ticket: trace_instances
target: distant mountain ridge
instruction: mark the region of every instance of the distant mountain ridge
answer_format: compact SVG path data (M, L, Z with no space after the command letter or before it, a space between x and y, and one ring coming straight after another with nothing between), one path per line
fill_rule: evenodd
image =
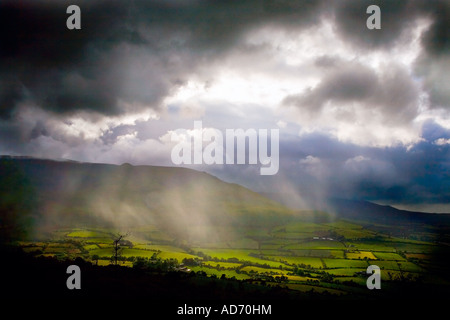
M411 223L442 224L450 225L450 214L444 213L429 213L401 210L388 205L380 205L367 201L331 198L326 198L316 209L324 210L336 215L341 218L365 222L388 224L399 223L407 224ZM295 196L286 195L274 193L260 193L264 196L280 203L294 209L298 208L298 202L293 201Z
M271 226L295 217L296 211L288 208L255 192L236 184L227 183L209 174L181 167L135 166L129 164L117 165L48 160L25 157L0 157L0 218L4 225L26 220L36 226L48 227L79 226L96 226L122 228L150 225L155 225L167 231L184 236L217 236L221 229L244 226ZM215 228L202 228L206 226L215 226Z

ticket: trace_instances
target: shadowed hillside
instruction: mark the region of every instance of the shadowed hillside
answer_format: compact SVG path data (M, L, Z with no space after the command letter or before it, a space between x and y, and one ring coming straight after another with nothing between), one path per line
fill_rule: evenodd
M181 237L204 237L217 236L219 229L249 225L271 226L280 224L292 218L296 212L241 186L224 182L206 173L184 168L158 167L152 166L113 165L44 160L29 158L2 157L0 162L2 193L2 199L11 199L2 203L2 217L5 221L4 225L22 227L23 219L17 217L32 216L31 220L25 223L40 228L87 226L95 227L128 228L146 225L156 225L166 231Z

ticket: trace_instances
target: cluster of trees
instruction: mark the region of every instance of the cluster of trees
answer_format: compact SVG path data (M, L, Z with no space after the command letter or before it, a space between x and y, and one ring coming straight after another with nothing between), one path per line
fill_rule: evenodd
M265 268L271 268L270 265L266 264L267 263L261 264L257 263L248 261L242 261L237 258L232 257L228 258L222 258L212 257L203 253L204 252L198 251L200 252L195 252L196 255L203 258L203 261L225 262L232 263L242 263L242 266L246 266L250 265ZM259 257L259 255L257 254L250 253L249 256L255 257ZM272 260L265 258L265 260L271 261L275 261L277 260ZM282 264L278 267L282 269Z
M277 262L281 262L285 264L290 265L287 261L279 259L272 258L265 256L261 254L253 253L249 253L249 256L258 258L264 260ZM262 264L265 266L267 266L267 268L270 268L270 266L266 264ZM283 269L283 266L281 265L277 268L282 269Z
M119 262L123 262L127 261L131 262L135 262L139 257L131 256L127 257L120 255L117 256L117 258L113 255L109 257L100 257L100 256L95 254L91 258L92 262L93 260L98 266L98 260L110 260L113 264L115 261ZM156 257L157 253L155 253L152 257L151 259L153 259L153 257Z
M182 263L186 266L199 266L203 263L202 262L200 259L196 258L184 258L182 261Z
M324 282L326 282L333 283L334 281L335 276L325 271L317 271L314 273L320 274L320 280ZM295 266L293 271L292 274L295 275L303 276L308 277L313 277L310 273L302 269ZM318 280L317 280L318 282L320 281Z
M307 277L311 277L311 274L308 272L302 269L304 267L299 268L298 266L294 266L293 273L295 275L303 276Z
M196 252L192 252L192 254L194 254L198 256L203 258L203 261L207 261L222 262L240 263L239 259L233 257L225 259L226 258L221 258L213 257L202 252L203 251L200 251ZM188 253L190 253L189 251Z
M326 282L333 283L334 279L334 275L330 274L326 272L322 272L321 277L320 276L321 281Z
M387 273L389 278L389 280L393 281L402 282L422 282L423 280L423 276L419 275L415 275L411 273L392 273L388 271Z
M327 237L332 238L335 240L342 242L346 240L345 236L342 235L337 233L335 230L330 230L332 229L328 230L328 234Z
M306 269L310 270L315 269L309 264L299 263L301 264L294 264L293 267L294 272L299 271L299 273L301 269Z
M216 279L219 279L219 277L215 274L208 275L206 272L202 271L199 271L195 272L191 272L190 274L194 276L201 277ZM234 276L230 277L232 278L227 278L226 274L222 274L220 277L221 280L228 280L237 281L236 277Z
M167 259L163 260L159 258L153 259L153 257L149 259L142 257L136 257L133 263L133 268L137 269L148 270L146 271L164 272L175 271L180 265L177 259Z
M259 273L255 271L251 270L247 274L252 277L253 281L254 280L262 281L262 283L270 282L281 283L285 283L289 280L287 276L283 275L276 275L268 273Z

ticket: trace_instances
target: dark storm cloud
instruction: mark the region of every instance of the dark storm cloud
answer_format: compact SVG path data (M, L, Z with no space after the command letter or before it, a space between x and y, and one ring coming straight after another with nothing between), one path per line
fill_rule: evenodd
M431 26L422 38L422 42L428 53L435 54L448 53L449 47L450 13L450 5L447 0L425 1L366 0L361 0L357 1L336 1L335 20L338 30L344 38L355 43L355 47L361 47L371 49L388 49L398 41L406 41L409 39L401 37L404 32L411 28L414 21L417 17L430 18L432 22ZM366 12L366 8L371 5L376 5L380 7L381 11L381 21L382 25L381 29L376 32L370 32L365 26L366 20L369 14L361 15L362 12Z
M450 203L450 144L436 145L435 141L440 138L450 138L450 131L431 121L424 126L422 135L423 141L410 148L399 146L380 148L361 146L346 142L318 133L312 133L301 137L281 135L280 148L280 168L277 175L260 177L251 173L258 170L257 166L226 166L220 169L212 167L207 170L227 181L236 182L259 191L271 193L284 192L291 194L300 194L305 206L323 204L324 198L335 197L339 198L360 199L396 204L415 205L422 203Z
M262 25L278 25L288 28L307 26L320 21L322 15L335 13L335 23L342 37L360 47L374 48L381 47L386 48L401 38L402 33L416 16L425 15L434 19L431 29L423 36L423 41L432 55L448 51L448 7L444 1L433 5L417 1L266 1L76 1L82 10L82 30L72 31L65 27L67 16L65 10L72 1L1 1L0 9L0 117L9 118L18 104L25 102L59 113L88 110L106 114L119 114L130 110L123 103L138 109L144 106L157 109L163 98L185 81L198 64L218 59L230 48L236 45L247 31ZM375 32L368 32L365 23L367 16L365 10L369 4L378 4L382 9L382 29ZM146 77L127 67L127 61L144 61L151 60ZM437 83L430 74L429 79L430 92L440 94L442 90L432 90Z
M314 63L316 66L325 68L336 67L339 63L343 62L342 61L339 57L327 55L323 55L315 59Z
M450 136L450 131L431 121L424 125L422 136L425 139L408 150L398 147L391 150L377 150L380 156L388 160L395 166L399 183L388 188L378 190L378 194L374 194L373 197L377 196L383 198L399 202L419 203L422 201L430 203L450 203L450 144L437 145L436 140L440 138L448 139Z
M261 23L305 24L317 19L317 1L305 3L270 1L100 1L76 1L81 9L81 30L67 30L66 25L66 9L73 1L1 1L0 9L0 117L9 118L17 105L26 102L57 113L65 113L80 110L88 110L106 114L116 114L130 111L123 103L138 109L144 106L157 109L161 101L172 89L184 83L186 74L193 71L198 61L204 62L216 58L237 42L245 31ZM126 63L144 63L148 60L152 61L149 66L141 66L146 75L139 74L139 67L131 67Z
M333 72L324 79L321 82L316 88L310 88L301 94L285 97L284 104L290 105L296 105L300 107L309 109L312 112L317 112L322 109L326 102L333 100L340 102L347 102L355 100L361 100L366 99L373 95L375 90L374 87L378 81L376 75L370 70L365 67L361 68L356 68L352 67L352 69L347 69Z
M335 20L337 29L341 36L352 43L357 50L362 49L376 49L392 47L396 41L399 41L400 37L405 29L411 27L411 24L419 13L418 2L414 1L376 0L362 0L358 1L336 1ZM381 29L372 32L366 28L366 21L369 15L365 10L371 5L376 5L380 7L381 11Z
M430 99L430 107L439 109L440 108L450 110L450 91L448 88L448 83L450 83L450 57L449 55L441 57L428 56L424 56L419 59L416 64L416 74L423 78L424 86L425 89L429 95Z
M336 1L335 22L340 35L347 43L352 43L355 50L388 50L399 42L408 43L411 39L410 31L417 18L430 19L431 25L421 38L421 43L424 51L416 63L416 73L424 79L424 85L430 97L432 107L450 108L450 97L447 89L443 83L448 83L450 46L450 2L446 0L438 1L425 1L364 0L360 1ZM381 20L382 28L376 32L371 32L364 26L368 15L361 15L369 5L378 5L381 9Z
M443 128L431 120L424 125L422 135L423 141L410 148L403 146L396 146L384 148L361 146L339 141L323 134L314 133L300 137L285 137L280 144L280 174L271 178L274 184L294 186L294 190L315 198L322 196L365 199L370 200L382 200L393 203L415 204L420 203L450 203L450 144L436 145L436 140L441 138L450 139L450 130Z
M448 84L450 81L450 3L447 1L430 1L424 3L425 11L428 16L432 19L432 23L429 29L425 33L422 38L422 43L425 51L416 63L416 73L424 79L424 86L430 96L431 107L450 109L450 94L448 88Z
M423 4L423 9L425 13L432 18L432 24L429 30L427 31L422 39L422 42L428 53L435 55L448 54L450 51L450 6L449 1L443 0L441 1L425 1Z
M441 107L450 109L450 96L447 84L450 82L450 3L447 1L438 1L435 3L427 2L427 11L433 19L431 27L422 38L422 42L427 52L417 61L417 73L425 78L425 86L430 95L430 99L433 107Z
M26 152L24 148L22 136L20 126L15 123L0 123L0 153L4 154L7 153L16 153L20 154Z
M387 121L409 121L415 118L417 114L418 100L418 87L407 73L407 71L397 66L392 66L382 74L379 74L374 70L358 63L343 63L324 76L321 82L314 88L310 88L300 94L287 96L282 103L285 105L292 105L297 106L303 111L307 111L312 114L316 114L322 112L329 103L348 104L354 102L360 102L359 108L363 108L373 110L380 110ZM321 59L322 63L326 62L329 66L330 61Z
M2 88L0 98L0 117L9 117L16 106L25 101L56 112L68 112L78 110L92 110L106 112L115 112L115 91L120 87L120 78L114 78L109 68L114 61L104 62L104 52L115 42L129 37L122 23L127 13L126 8L119 8L112 3L82 1L82 30L70 31L66 27L68 1L1 1L0 6L0 72ZM106 7L109 14L100 14Z

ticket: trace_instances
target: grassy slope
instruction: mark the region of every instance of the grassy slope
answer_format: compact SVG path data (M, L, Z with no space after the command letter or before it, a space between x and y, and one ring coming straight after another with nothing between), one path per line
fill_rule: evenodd
M143 166L91 164L30 159L1 159L0 167L15 167L20 174L8 178L15 180L26 179L29 188L36 199L34 217L37 226L54 227L96 227L122 229L150 225L156 226L156 230L179 238L201 237L212 237L223 238L238 226L269 227L288 221L295 216L295 212L277 203L239 185L226 183L208 174L184 168L178 168Z
M297 213L240 186L223 182L207 174L181 168L143 167L84 164L35 160L12 161L9 166L13 165L19 174L8 178L28 184L20 192L34 190L38 209L34 218L43 225L51 226L49 233L38 234L39 240L21 243L22 248L35 255L54 256L61 259L81 256L90 261L94 255L107 258L112 255L112 236L124 227L131 232L130 239L134 247L124 249L122 256L151 258L154 254L161 259L176 259L180 262L185 258L210 259L221 260L213 263L196 266L193 270L217 276L223 274L241 279L258 278L265 269L290 276L287 285L297 289L321 286L321 290L336 290L337 285L322 280L323 272L338 276L340 281L359 279L353 282L364 285L363 276L355 277L355 272L363 272L370 263L379 265L387 281L403 279L408 276L423 277L432 270L444 268L436 257L446 256L442 247L431 241L421 241L394 237L390 235L389 226L374 226L344 220L330 221L324 213L312 213L298 217ZM291 274L296 266L309 276L303 276ZM222 271L217 264L235 263ZM406 261L404 252L415 255L411 261ZM339 292L353 291L352 287L344 287ZM101 260L101 264L108 264L107 260ZM319 214L321 223L316 219Z

